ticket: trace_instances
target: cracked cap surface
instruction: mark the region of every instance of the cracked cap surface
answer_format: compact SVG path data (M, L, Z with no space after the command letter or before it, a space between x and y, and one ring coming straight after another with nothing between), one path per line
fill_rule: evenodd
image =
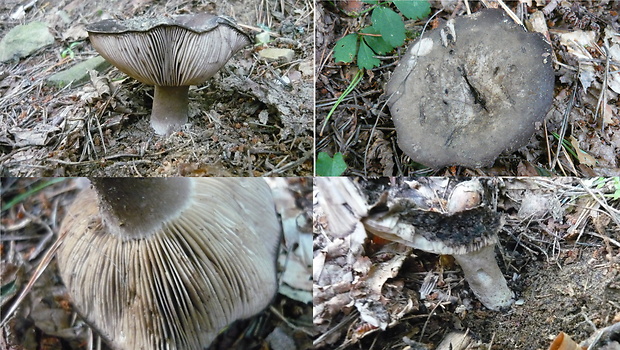
M554 79L550 46L540 33L527 33L523 27L515 23L501 10L487 9L468 16L462 16L447 22L424 36L408 49L395 70L387 86L388 103L397 133L399 146L412 160L431 167L458 165L473 167L490 166L502 151L516 149L526 144L534 132L537 122L542 122L552 103Z

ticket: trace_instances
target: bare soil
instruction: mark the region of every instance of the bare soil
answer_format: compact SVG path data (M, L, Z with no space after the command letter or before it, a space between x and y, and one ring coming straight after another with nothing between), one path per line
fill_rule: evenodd
M372 176L458 175L463 176L543 176L552 174L562 176L617 176L620 172L620 121L618 117L619 95L604 86L606 79L617 72L617 68L606 70L606 56L602 48L606 31L618 32L618 1L504 1L511 10L526 20L536 11L542 11L548 3L556 3L555 9L544 16L552 47L556 78L553 106L527 145L513 152L503 152L491 167L473 169L457 166L433 169L414 162L400 150L397 144L397 136L386 101L385 87L396 65L408 46L413 44L428 20L405 20L409 38L404 46L385 56L380 56L381 66L365 72L361 82L346 96L327 122L326 117L352 81L358 70L356 62L349 64L335 63L332 52L336 41L348 34L357 32L371 24L371 12L363 12L371 6L358 0L335 1L317 1L316 57L317 67L316 106L317 152L342 153L349 168L345 175ZM560 40L561 34L591 32L595 41L589 45L594 64L591 86L585 90L577 73L585 67ZM432 14L442 10L433 21L428 23L428 30L436 27L439 23L452 17L467 15L463 1L430 1ZM468 1L473 14L484 7L481 1ZM457 4L456 9L441 4ZM558 149L559 138L564 141ZM497 2L490 1L492 6L498 6Z
M140 0L126 1L86 1L52 0L26 8L24 15L11 18L25 4L21 1L7 0L0 3L0 36L4 36L13 26L40 20L48 24L56 40L53 44L19 61L0 64L0 163L4 175L19 176L250 176L290 176L313 175L313 75L312 71L313 35L313 3L307 0L221 1L180 1L152 2ZM149 126L153 88L126 77L115 68L108 69L95 78L110 87L110 93L96 94L92 81L80 86L57 87L46 84L46 78L98 54L85 37L84 26L105 18L128 18L140 15L210 12L235 18L239 24L255 28L248 31L252 37L260 31L261 25L272 32L271 41L264 46L248 46L234 56L222 70L206 83L190 89L190 124L169 137L157 136ZM292 62L267 61L259 57L257 52L266 47L294 49ZM45 139L17 138L16 133L45 133ZM73 58L60 56L73 42Z

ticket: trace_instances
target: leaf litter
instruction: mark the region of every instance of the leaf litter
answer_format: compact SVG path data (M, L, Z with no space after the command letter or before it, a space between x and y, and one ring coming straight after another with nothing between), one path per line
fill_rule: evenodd
M192 4L178 1L156 4L139 1L124 2L120 7L113 3L94 0L82 2L55 0L42 6L34 2L28 6L8 1L0 5L0 38L17 24L37 20L47 23L56 39L54 44L18 61L0 63L0 162L4 174L18 176L66 176L85 175L108 176L257 176L262 175L291 176L312 174L313 85L311 72L313 45L313 3L309 1L214 2ZM156 136L149 126L153 88L128 79L116 69L109 69L90 77L84 85L51 86L45 82L51 75L97 55L85 39L82 26L109 17L123 18L160 13L180 13L206 11L230 16L249 28L251 35L268 30L274 39L260 46L243 48L213 79L190 91L190 124L168 138ZM293 62L284 62L260 59L257 52L264 48L282 48L294 51Z

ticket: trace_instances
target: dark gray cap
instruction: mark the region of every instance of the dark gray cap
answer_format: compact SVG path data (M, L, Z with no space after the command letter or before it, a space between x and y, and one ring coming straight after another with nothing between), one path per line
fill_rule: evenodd
M415 45L411 45L395 70L387 86L388 103L398 136L398 143L403 152L415 161L431 167L458 165L473 167L490 166L502 151L516 149L526 144L534 132L536 123L543 121L552 103L554 82L550 44L538 33L528 33L501 10L487 9L468 16L463 16L452 19L419 39Z
M376 213L363 221L367 230L381 237L394 241L428 252L436 254L461 255L476 251L483 247L498 243L497 233L503 225L503 218L501 214L491 210L487 207L481 206L475 208L451 214L423 210L411 209L402 212L397 208L390 208L390 212L384 215Z

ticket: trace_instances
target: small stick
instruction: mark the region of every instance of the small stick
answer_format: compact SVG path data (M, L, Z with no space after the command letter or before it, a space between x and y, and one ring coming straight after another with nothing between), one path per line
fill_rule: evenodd
M58 238L46 253L43 257L41 261L35 270L32 276L26 285L24 289L20 294L16 300L11 306L6 314L4 319L0 323L0 327L3 327L9 320L18 307L28 294L36 282L43 273L47 267L50 263L53 257L66 236L66 232L58 236Z
M620 218L616 215L610 214L617 211L612 207L604 200L595 195L591 188L590 188L585 184L583 180L580 179L579 181L583 189L595 200L604 208L608 211L611 218L616 224L616 225L620 226Z
M518 24L523 25L522 21L519 18L502 0L496 0L497 2L508 15ZM488 1L489 0L481 0L481 1L485 6L485 7L489 8L491 7Z
M524 25L517 15L501 0L497 0L497 1L502 8L516 23L521 25L522 26Z
M261 28L249 25L242 24L238 23L237 25L240 27L254 31L259 32L266 32L275 37L281 37L281 35L279 33Z
M575 101L576 95L578 89L578 85L576 83L572 94L564 114L561 127L560 132L558 136L558 145L555 157L549 169L553 169L558 161L561 150L562 145L562 141L565 135L568 122L568 118L572 110Z
M605 58L606 56L605 65L605 70L603 78L603 85L597 102L597 106L595 116L595 121L599 116L599 110L601 113L602 118L601 123L601 133L605 132L604 131L605 125L605 107L607 104L607 94L608 80L610 61L609 49L608 49L607 45L604 45L603 48L605 52Z

